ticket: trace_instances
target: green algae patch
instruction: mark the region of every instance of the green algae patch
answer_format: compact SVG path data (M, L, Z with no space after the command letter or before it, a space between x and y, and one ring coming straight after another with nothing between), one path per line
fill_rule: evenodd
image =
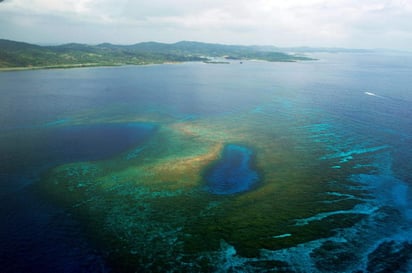
M172 123L162 122L153 136L141 145L107 160L66 164L52 169L41 184L43 190L49 197L63 205L83 223L87 232L96 244L104 249L108 259L117 271L164 271L175 269L197 272L214 269L216 256L224 241L232 247L236 255L243 257L258 257L263 249L275 250L289 247L332 235L336 229L352 225L363 216L344 213L362 202L356 196L364 194L359 190L344 191L332 182L350 183L342 172L350 168L352 163L344 163L341 169L330 168L336 164L333 159L319 160L323 147L319 145L308 144L306 137L292 138L295 133L288 122L279 122L274 126L260 125L253 114L234 117L198 120ZM225 145L230 143L240 143L254 150L254 164L261 179L259 186L250 191L232 195L215 195L205 190L204 172L210 165L219 160ZM309 219L306 224L298 225L302 219ZM328 215L318 219L316 215ZM341 214L332 214L340 210Z

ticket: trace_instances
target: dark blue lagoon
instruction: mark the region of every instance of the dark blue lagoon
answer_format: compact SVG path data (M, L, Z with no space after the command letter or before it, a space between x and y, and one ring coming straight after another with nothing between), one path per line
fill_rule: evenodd
M136 123L112 123L110 124L97 124L85 125L65 126L47 130L45 137L36 149L38 149L37 153L45 153L44 157L48 157L48 162L59 162L92 160L105 159L123 152L135 146L142 144L153 132L155 128L154 124Z
M206 174L205 178L207 182L207 190L212 193L217 194L232 194L247 191L251 189L255 186L259 178L257 172L252 169L251 163L253 154L251 150L245 147L232 144L228 144L224 149L220 159L211 168Z
M59 127L49 123L43 128L36 128L34 133L26 130L24 134L6 133L2 135L1 178L1 205L0 214L3 220L2 227L2 236L0 241L2 248L1 259L2 267L5 272L100 272L105 269L105 264L97 251L92 249L88 243L82 240L83 236L80 225L63 210L39 198L31 186L38 181L43 172L52 167L65 163L80 161L102 160L119 154L142 144L155 130L155 125L146 123L123 123L80 125L62 125L58 122ZM91 171L84 167L85 172Z
M343 272L410 272L412 240L412 121L412 56L407 54L319 54L316 61L289 63L248 62L214 65L195 63L143 66L9 72L0 72L0 267L2 272Z
M80 125L62 125L60 121L58 126L53 126L49 123L45 124L44 127L20 130L14 132L10 130L2 135L0 146L3 154L0 158L2 176L7 178L10 184L13 179L20 179L24 176L31 178L38 176L43 171L50 167L65 163L80 161L87 161L100 160L117 155L143 143L155 130L155 125L148 123L115 123ZM19 186L17 185L9 185L8 187ZM17 180L15 184L20 184Z

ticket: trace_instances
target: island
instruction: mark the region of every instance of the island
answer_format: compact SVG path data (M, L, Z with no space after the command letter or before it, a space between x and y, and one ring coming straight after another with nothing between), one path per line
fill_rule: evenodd
M154 42L144 42L131 45L117 45L106 43L95 45L72 43L53 46L44 46L2 39L0 39L0 71L8 70L31 69L64 68L78 67L101 66L138 65L189 62L197 62L214 63L215 58L219 58L227 61L236 60L238 64L240 60L257 60L273 62L292 62L310 60L314 60L304 56L275 51L272 47L249 46L216 44L186 41L170 44Z

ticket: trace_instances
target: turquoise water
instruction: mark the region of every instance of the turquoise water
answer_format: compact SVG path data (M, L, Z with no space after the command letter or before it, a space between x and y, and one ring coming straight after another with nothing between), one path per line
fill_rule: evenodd
M9 72L0 73L0 197L1 232L0 239L2 272L172 272L176 271L199 272L361 272L410 272L412 237L411 173L412 145L412 92L410 78L412 71L412 56L365 54L320 54L319 61L295 63L246 62L223 65L188 64Z

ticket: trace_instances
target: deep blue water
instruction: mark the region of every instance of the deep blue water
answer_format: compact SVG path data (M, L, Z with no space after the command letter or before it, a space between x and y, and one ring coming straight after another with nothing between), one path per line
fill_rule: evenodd
M231 194L243 192L251 189L255 186L259 179L258 174L255 170L253 170L251 165L252 155L252 151L243 146L228 144L223 150L221 157L217 163L206 173L205 178L207 182L207 190L214 194Z
M79 161L91 161L101 159L106 159L126 151L132 147L137 146L146 140L155 129L154 124L144 123L123 123L80 125L70 125L62 126L63 120L59 120L56 122L50 123L46 123L42 129L36 128L29 131L25 130L21 131L8 133L2 136L2 142L0 146L3 152L0 158L2 177L15 185L7 185L2 194L7 193L7 189L11 189L15 186L19 189L20 180L29 180L34 178L49 168L60 164Z
M406 242L412 238L412 118L412 55L346 54L318 54L319 61L296 63L245 62L241 65L209 65L193 63L178 65L9 72L0 73L0 218L0 261L2 272L108 272L102 253L84 239L80 225L63 209L54 206L34 192L31 186L50 167L71 161L104 159L138 147L156 129L150 124L116 122L126 117L132 118L157 113L176 121L252 113L262 116L260 121L268 126L276 126L276 120L289 121L297 135L302 130L312 133L309 141L326 144L327 152L319 156L319 160L336 159L336 169L344 168L346 163L362 155L369 154L376 172L350 177L372 193L374 198L364 206L354 208L354 212L368 213L373 216L380 207L392 207L402 215L391 223L364 223L365 230L360 230L362 244L374 246L383 241ZM250 164L250 150L234 145L228 145L222 155L223 160L212 167L209 174L209 189L212 193L223 194L238 193L253 187L258 175ZM296 268L308 267L310 248L297 248L275 257L302 261ZM304 219L301 223L319 220L325 215L316 215L310 219ZM364 250L381 258L378 249ZM231 179L240 175L239 185ZM352 236L349 232L342 235L345 240Z
M79 125L58 126L64 122L47 123L43 129L33 135L27 133L3 137L2 148L3 153L0 158L1 166L1 203L0 213L2 220L0 243L1 247L0 259L3 272L105 272L105 263L96 251L83 239L81 228L63 209L57 208L40 198L31 190L30 185L36 182L44 171L54 166L65 163L80 161L101 160L121 153L144 142L156 128L152 124L134 123Z

